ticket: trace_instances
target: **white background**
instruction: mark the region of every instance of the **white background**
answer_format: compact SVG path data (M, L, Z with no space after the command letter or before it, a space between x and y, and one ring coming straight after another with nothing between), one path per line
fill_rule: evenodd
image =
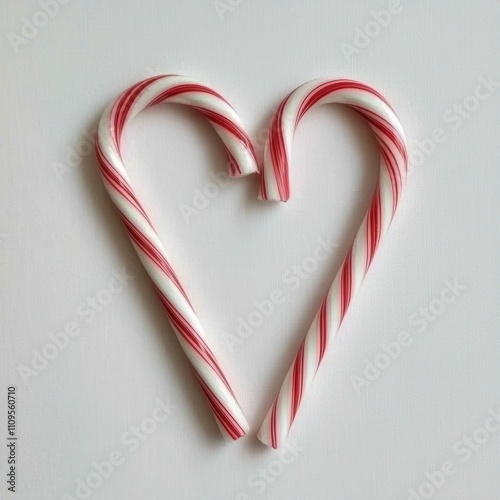
M0 173L1 384L0 437L6 434L7 386L17 386L18 435L17 494L8 493L6 447L0 453L0 497L26 500L83 498L76 486L94 472L92 463L106 461L113 452L120 452L123 462L91 492L91 499L181 499L198 500L293 499L386 500L410 498L409 488L440 500L499 500L500 432L481 432L491 412L499 411L500 342L498 338L500 166L498 131L500 86L477 109L458 119L454 105L475 107L474 93L481 77L500 83L498 0L403 1L385 27L373 23L373 13L389 8L390 1L233 1L234 7L216 9L211 0L174 2L70 1L34 33L25 43L15 42L27 20L45 21L37 1L1 1ZM252 426L249 436L232 445L223 441L161 307L107 197L83 131L93 129L106 105L128 86L160 72L185 74L212 86L228 98L240 114L260 151L273 110L293 88L314 77L350 77L374 85L391 101L405 128L413 161L410 179L391 231L382 244L370 272L303 403L289 439L296 452L282 456L260 444L254 436L366 210L377 178L378 150L367 126L355 114L332 106L312 111L296 135L292 169L292 197L288 205L257 202L257 176L233 181L198 214L186 221L179 207L193 204L193 198L226 164L223 148L210 128L189 110L161 106L143 113L128 128L124 142L130 175L164 242ZM236 336L239 318L246 318L275 289L282 290L286 301L242 342L231 347L224 334ZM356 391L352 383L404 329L413 341L370 384ZM282 275L311 256L322 236L337 243L333 255L293 291ZM78 313L78 306L106 288L114 272L125 268L135 279L93 318ZM159 398L177 408L134 452L122 436L151 417ZM20 374L51 341L72 320L82 332L29 376ZM426 476L451 461L453 472L439 489L429 488ZM451 305L438 302L448 280L465 287ZM446 137L429 155L418 154L423 141L431 152L429 140L438 128ZM483 441L468 457L462 439L475 434ZM67 162L70 147L84 152L79 162ZM368 46L347 53L356 40ZM421 308L439 311L425 320ZM356 28L372 33L364 41Z

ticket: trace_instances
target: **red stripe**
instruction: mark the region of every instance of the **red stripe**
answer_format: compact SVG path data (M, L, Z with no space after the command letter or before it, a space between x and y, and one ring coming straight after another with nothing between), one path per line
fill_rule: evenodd
M218 420L232 439L236 440L244 436L245 432L238 423L225 408L201 377L195 370L196 377L200 385L208 400L214 414Z
M401 189L401 178L399 170L394 163L395 159L390 157L390 153L385 148L381 147L381 157L383 158L386 169L389 175L390 180L391 184L392 195L392 214L394 214L396 210L399 201Z
M163 92L159 94L148 104L148 107L158 104L164 101L173 97L184 93L195 92L205 93L213 96L225 102L228 106L232 107L226 99L221 95L214 90L208 87L199 84L193 83L180 83L174 87L167 89Z
M136 197L130 185L126 181L114 168L108 161L102 150L98 139L96 139L96 153L101 173L108 183L132 205L136 208L150 225L152 226L151 221Z
M348 309L351 300L352 288L352 248L348 254L344 262L343 267L341 273L341 289L340 291L341 307L340 321L341 323Z
M294 363L292 379L292 387L291 410L291 419L290 423L292 423L294 420L302 399L303 392L304 374L304 360L305 342L303 342L300 347Z
M277 400L276 400L273 405L271 415L271 424L270 428L271 440L271 445L275 450L278 446L277 435Z
M360 106L352 105L350 106L357 111L374 126L375 126L385 134L396 147L405 161L407 157L407 150L405 142L391 124L383 117L374 113L374 112Z
M378 247L380 241L382 228L381 225L381 207L380 188L377 186L368 214L367 221L367 247L365 268L365 272L367 271L372 261Z
M290 195L289 176L289 168L282 124L284 110L290 96L279 107L272 122L269 140L269 149L275 178L280 199L287 201ZM295 128L307 112L322 99L334 93L346 90L355 90L368 93L380 99L392 110L392 108L385 98L376 90L362 83L350 80L338 80L323 83L312 90L304 99L297 112ZM368 120L371 125L382 132L396 147L406 162L407 154L405 143L394 130L390 123L372 112L356 105L350 106L359 112ZM394 164L387 162L396 200L400 199L398 186L402 183L396 181L396 177L401 177L400 171L393 168ZM263 177L261 184L261 197L266 200L268 196L265 177ZM380 137L377 133L378 138L380 143Z
M256 153L253 145L249 137L237 126L228 118L220 114L210 110L193 106L193 109L197 109L201 114L213 124L220 126L230 133L242 143L251 155L255 163L257 163ZM237 169L238 174L242 173L240 167L227 149L228 155Z
M190 305L191 305L187 296L176 274L168 262L161 253L154 245L151 241L147 239L123 213L119 211L120 215L128 233L133 242L140 248L142 252L152 260L174 284Z
M374 89L362 83L350 80L336 80L323 83L311 91L309 95L304 99L297 118L297 122L301 120L305 113L315 105L319 101L329 95L344 90L356 90L369 93L380 99L390 107L390 105L382 95Z
M207 119L212 123L217 125L223 128L230 133L244 145L251 155L257 164L256 152L250 139L244 131L228 118L212 110L198 106L190 106L194 109L200 112ZM194 93L204 93L216 97L224 102L233 109L227 101L222 96L212 89L198 84L179 84L161 93L149 102L147 108L183 94ZM237 170L232 170L233 175L242 173L241 169L229 151L228 152L229 159L232 168Z
M212 369L224 384L230 393L235 396L227 380L219 366L214 355L208 346L188 321L184 317L173 305L156 285L153 285L162 303L173 326L183 338L195 351Z
M321 362L325 353L327 345L328 321L328 302L329 294L327 294L320 308L318 317L319 339L318 367Z
M275 178L280 199L284 201L288 200L290 195L289 180L289 168L287 155L282 128L282 123L284 110L288 101L288 97L279 107L274 117L270 128L269 141L269 150ZM264 192L268 192L265 183L265 175L262 178L264 188Z
M112 112L114 116L113 125L114 123L114 132L117 149L120 151L120 146L121 138L124 126L127 120L128 115L138 96L149 86L165 76L156 76L145 80L131 87L127 90L119 97L114 106Z

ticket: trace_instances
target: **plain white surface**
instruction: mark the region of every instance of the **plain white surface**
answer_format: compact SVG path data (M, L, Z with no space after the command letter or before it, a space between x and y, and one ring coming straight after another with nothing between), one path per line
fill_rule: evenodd
M192 500L299 499L382 500L410 498L410 488L441 500L499 500L500 436L488 415L500 411L498 314L500 265L498 116L500 112L500 86L481 102L472 98L482 78L500 83L498 1L402 1L400 10L379 30L372 14L393 6L391 2L264 1L200 2L71 2L61 5L57 13L20 45L14 42L28 19L44 24L37 1L2 2L0 60L2 64L1 116L0 251L1 382L0 435L6 434L7 386L17 385L18 434L17 497L1 481L0 497L27 500L85 498L76 481L91 481L91 499L187 499ZM354 114L332 106L312 111L299 128L294 149L291 201L286 205L257 202L257 177L233 181L187 224L179 206L192 205L197 189L203 190L227 160L215 135L194 113L173 106L155 108L136 117L125 138L127 165L251 423L251 435L234 444L224 443L160 305L107 197L83 131L93 129L105 106L130 85L156 72L184 73L214 87L233 103L260 149L273 109L295 86L316 77L347 77L363 80L384 92L403 122L414 162L408 186L389 236L384 240L370 273L303 404L288 441L294 449L283 455L259 445L254 435L363 217L377 176L378 152L367 126ZM226 340L275 288L282 292L286 301L243 341L231 347ZM413 340L368 386L356 391L352 383L404 329ZM319 239L329 237L338 245L330 258L292 290L289 273L312 255ZM104 291L115 273L124 268L135 278L93 317L85 312L88 297L110 298ZM151 430L158 398L176 409L137 447L129 439L135 425ZM47 344L72 321L81 333L55 354ZM114 452L123 458L107 479L97 475L92 464L107 461ZM79 148L84 155L70 172L57 176L55 164L67 164L68 148ZM54 358L37 366L37 375L22 378L20 371L45 349ZM449 305L440 300L448 281L466 286ZM444 463L452 472L438 489L425 484ZM423 162L416 151L428 148L433 135L441 141ZM355 37L368 46L346 55ZM8 472L5 447L0 458L1 478ZM363 40L356 28L379 34ZM475 108L459 117L457 105ZM468 435L484 443L464 444Z

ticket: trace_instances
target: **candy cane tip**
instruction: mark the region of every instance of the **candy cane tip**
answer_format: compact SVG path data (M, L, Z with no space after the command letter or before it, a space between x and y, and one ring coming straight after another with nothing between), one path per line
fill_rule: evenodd
M248 434L250 430L250 425L246 420L242 414L238 422L238 428L234 428L230 431L222 425L222 423L218 421L217 422L221 431L224 441L231 443L237 441Z
M290 198L290 188L288 183L287 185L287 179L283 179L280 187L278 180L274 176L275 171L272 164L265 160L259 191L258 199L264 201L272 201L287 202ZM287 164L283 168L288 169Z
M285 203L289 201L290 197L289 195L287 196L283 196L278 193L274 194L263 194L261 191L258 196L258 200L261 201L280 202Z
M248 434L250 430L250 426L248 422L246 420L242 420L241 425L243 432L242 437L247 434Z
M239 178L246 177L250 175L258 174L259 170L256 164L252 165L249 165L243 168L241 165L241 171L237 172L233 172L230 174L232 178Z
M270 438L268 432L262 428L258 431L257 435L257 439L264 445L274 449L278 449L280 447L280 443L277 441L273 442Z
M230 177L234 178L238 178L247 176L259 173L259 168L256 156L254 151L247 148L244 152L240 152L241 157L237 160L228 153L228 157L229 161L228 165L229 173Z
M242 426L241 431L236 434L229 434L226 429L219 425L219 426L224 442L229 443L233 443L239 440L247 435L250 429L248 424L244 425L241 421L240 424Z

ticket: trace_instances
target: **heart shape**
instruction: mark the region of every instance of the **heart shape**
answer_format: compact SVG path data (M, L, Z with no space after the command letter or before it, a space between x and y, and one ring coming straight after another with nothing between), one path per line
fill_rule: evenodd
M311 383L324 356L328 342L338 331L354 295L359 288L371 264L382 237L387 232L397 207L407 174L408 155L403 129L394 111L382 95L365 84L350 80L316 80L299 87L283 101L273 119L265 151L263 172L259 197L263 200L287 201L290 195L289 178L289 159L295 131L301 119L312 107L325 103L339 103L349 106L364 117L375 134L381 150L380 176L371 204L352 246L314 320L258 433L258 437L265 444L277 449L288 434L306 390ZM208 345L201 325L180 282L168 261L165 251L147 215L135 195L124 167L120 151L120 142L125 124L143 109L162 102L175 102L190 106L197 110L210 122L225 145L230 163L230 175L236 177L258 172L253 146L236 113L226 100L215 91L188 78L174 75L165 75L150 78L128 89L104 113L99 124L96 140L96 152L104 184L116 206L139 257L152 280L178 339L193 367L197 378L208 400L221 431L234 440L245 435L249 427L230 386Z

